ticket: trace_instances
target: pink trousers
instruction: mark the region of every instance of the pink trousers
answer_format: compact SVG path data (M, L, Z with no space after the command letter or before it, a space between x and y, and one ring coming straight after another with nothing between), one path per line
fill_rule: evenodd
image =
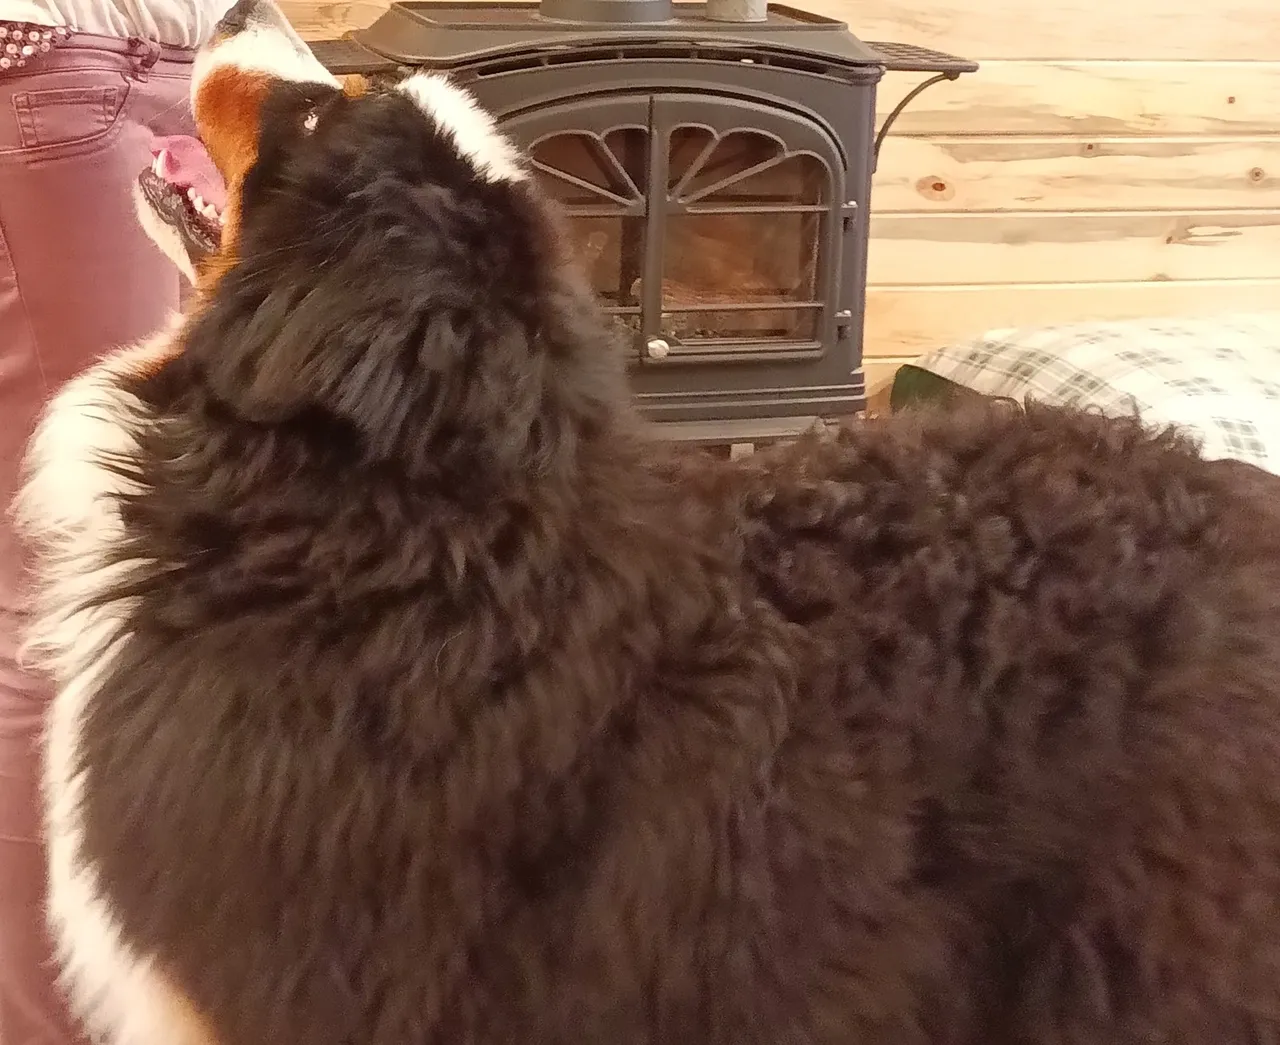
M73 35L47 53L38 53L21 67L0 68L0 502L7 506L15 492L21 455L43 402L59 385L111 347L138 339L157 329L179 302L179 273L142 232L132 211L131 184L149 160L152 134L192 133L188 95L192 53L135 41ZM58 993L44 920L45 878L39 814L39 744L49 693L46 683L23 672L14 659L23 626L23 558L5 515L0 517L0 1045L64 1045L81 1040Z

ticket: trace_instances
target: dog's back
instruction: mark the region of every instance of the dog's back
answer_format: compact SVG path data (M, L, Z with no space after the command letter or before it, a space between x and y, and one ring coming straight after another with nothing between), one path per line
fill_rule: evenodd
M748 569L762 593L810 636L809 691L775 762L775 796L790 795L791 823L817 825L789 846L778 823L772 838L782 851L807 851L807 870L777 893L820 898L788 912L789 956L805 985L827 984L833 1041L1008 1042L1267 1041L1280 1028L1280 950L1273 940L1280 916L1280 641L1280 480L1247 466L1199 461L1178 438L1144 432L1137 424L1033 408L1026 418L982 408L892 419L790 456L747 512Z
M1040 410L901 417L741 463L716 463L609 432L575 445L572 468L535 475L472 502L377 470L353 472L340 449L316 454L312 429L250 426L196 401L179 360L129 386L150 423L123 452L126 491L114 521L115 573L95 597L121 640L83 672L65 683L53 738L75 756L53 788L74 786L86 878L124 948L199 1017L184 1044L377 1045L435 1042L997 1043L1255 1042L1280 1032L1280 539L1273 483L1199 460L1178 441L1123 423Z
M645 440L634 430L621 357L526 162L466 93L434 73L344 92L267 0L238 0L196 61L192 101L206 156L230 189L215 222L170 178L150 191L219 242L196 266L201 294L180 328L104 361L57 393L34 444L21 518L40 548L36 645L58 684L46 746L51 918L75 1009L108 1045L1246 1045L1280 1039L1280 523L1274 479L1202 461L1177 439L1084 415L993 408L894 418L741 462L717 462Z

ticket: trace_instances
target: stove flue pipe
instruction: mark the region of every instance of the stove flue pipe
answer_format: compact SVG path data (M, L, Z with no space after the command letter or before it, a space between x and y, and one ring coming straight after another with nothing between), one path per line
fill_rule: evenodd
M705 14L709 19L722 22L761 22L767 19L767 0L706 0Z
M671 0L541 0L539 11L541 18L575 22L605 23L619 25L668 21L672 17Z
M605 23L619 25L668 21L673 15L671 0L541 0L540 15L545 19L579 22ZM706 0L705 15L708 19L720 22L760 22L766 19L767 0Z

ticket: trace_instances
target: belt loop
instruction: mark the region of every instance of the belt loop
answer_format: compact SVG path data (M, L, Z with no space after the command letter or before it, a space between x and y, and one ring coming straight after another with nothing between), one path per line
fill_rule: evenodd
M146 81L151 70L160 58L161 52L160 44L156 41L137 37L129 39L130 51L135 54L135 78L140 81Z

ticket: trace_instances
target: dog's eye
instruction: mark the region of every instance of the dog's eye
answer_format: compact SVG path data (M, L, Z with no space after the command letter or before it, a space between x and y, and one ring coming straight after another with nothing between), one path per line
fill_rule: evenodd
M305 115L303 122L303 128L305 132L309 133L315 130L318 124L318 111L312 110Z

